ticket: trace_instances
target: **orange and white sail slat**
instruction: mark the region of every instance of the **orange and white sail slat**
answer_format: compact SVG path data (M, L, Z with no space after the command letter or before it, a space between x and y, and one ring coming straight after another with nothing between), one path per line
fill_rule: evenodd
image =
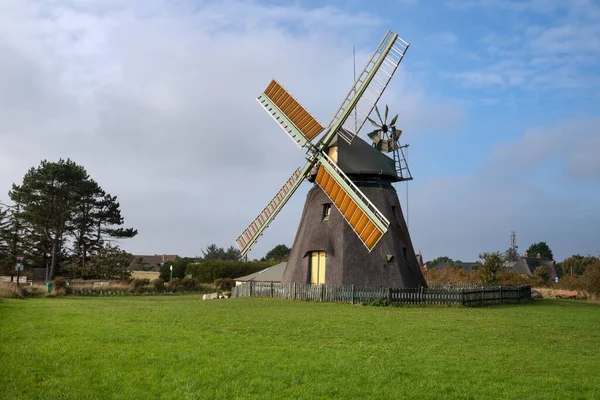
M334 170L328 165L329 161L323 159L316 176L316 181L330 199L358 236L362 243L371 251L386 232L389 223L370 202L362 192L357 188L353 186L347 177L343 176L343 172Z
M265 90L264 93L273 103L294 125L309 141L316 137L323 130L323 126L291 95L275 80L273 79L269 84Z

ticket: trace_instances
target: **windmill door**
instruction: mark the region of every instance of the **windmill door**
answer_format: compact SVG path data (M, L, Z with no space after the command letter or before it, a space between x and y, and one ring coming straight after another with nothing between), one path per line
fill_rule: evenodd
M315 251L311 253L310 264L310 284L325 284L326 260L326 252L322 251Z

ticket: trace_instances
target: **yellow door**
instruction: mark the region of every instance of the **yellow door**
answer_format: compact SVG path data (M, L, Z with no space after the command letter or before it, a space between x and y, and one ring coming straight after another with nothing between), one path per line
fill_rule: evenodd
M310 262L311 262L310 269L310 284L325 284L326 259L326 252L320 251L316 251L311 253L311 257Z
M326 259L326 252L319 252L319 284L324 284L325 282Z

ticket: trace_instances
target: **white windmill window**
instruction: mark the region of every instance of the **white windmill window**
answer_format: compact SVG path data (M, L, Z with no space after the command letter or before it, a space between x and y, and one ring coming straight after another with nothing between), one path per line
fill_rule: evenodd
M330 203L326 203L324 204L323 205L322 220L324 221L328 220L330 215L331 209L331 205Z

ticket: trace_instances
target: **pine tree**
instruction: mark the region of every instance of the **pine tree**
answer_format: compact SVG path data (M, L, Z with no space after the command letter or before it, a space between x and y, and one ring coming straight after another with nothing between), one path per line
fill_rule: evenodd
M116 196L108 194L92 179L88 179L80 183L77 189L79 198L72 224L73 246L73 251L76 256L77 262L81 263L85 271L85 264L89 257L90 253L94 253L112 239L117 238L130 238L136 235L138 231L131 228L124 229L116 227L123 224L124 220L121 214L120 205L116 200Z
M49 279L53 279L57 271L59 260L66 258L67 245L71 244L77 259L85 263L89 252L99 250L112 239L132 237L137 234L137 230L119 228L123 223L119 204L114 196L107 194L89 175L85 169L69 159L65 160L61 159L57 162L42 161L39 167L30 169L25 175L21 185L14 184L8 195L17 207L11 216L21 235L20 243L40 258L44 258L46 254L50 255Z

